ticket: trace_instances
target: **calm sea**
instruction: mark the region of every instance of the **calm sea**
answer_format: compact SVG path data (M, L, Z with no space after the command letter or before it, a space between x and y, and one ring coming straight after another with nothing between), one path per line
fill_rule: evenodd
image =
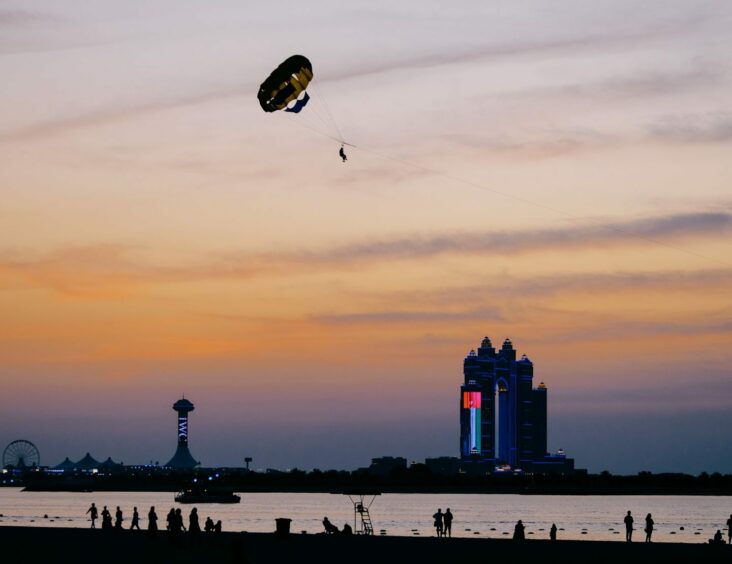
M439 508L450 508L454 515L453 535L462 537L503 538L510 536L516 521L521 518L526 526L527 538L548 538L548 530L554 522L559 528L558 538L585 540L624 540L623 516L630 509L636 520L635 540L642 541L645 515L651 512L656 525L654 541L704 542L719 529L725 530L727 520L732 512L732 498L711 496L544 496L445 494L385 494L375 498L370 508L376 534L383 529L387 535L415 536L434 536L431 516ZM154 504L162 525L168 509L175 506L172 493L102 492L89 493L25 492L11 488L0 488L0 525L89 527L85 512L93 501L101 509L106 504L113 513L119 504L125 514L125 527L129 526L133 506L137 506L145 529L147 510ZM341 528L346 521L353 525L353 507L348 498L342 495L299 493L243 493L240 505L197 504L202 523L207 516L222 520L224 531L270 532L274 530L276 517L289 517L293 532L320 533L324 515ZM186 516L191 506L183 505Z

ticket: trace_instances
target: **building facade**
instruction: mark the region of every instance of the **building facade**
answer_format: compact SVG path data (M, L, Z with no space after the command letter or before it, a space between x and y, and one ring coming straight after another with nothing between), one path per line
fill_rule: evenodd
M504 341L500 350L494 348L489 338L485 337L477 351L472 350L464 360L464 382L460 390L460 452L462 461L486 464L495 468L508 467L525 471L571 471L574 462L561 455L550 456L547 451L547 389L543 382L533 387L533 364L525 354L517 360L515 350L509 338Z

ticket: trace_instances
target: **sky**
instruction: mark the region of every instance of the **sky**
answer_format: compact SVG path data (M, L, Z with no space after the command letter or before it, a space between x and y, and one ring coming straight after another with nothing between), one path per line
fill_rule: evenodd
M0 0L0 446L20 437L34 441L47 465L90 453L131 463L168 460L175 450L176 423L172 405L183 394L197 406L190 419L190 451L206 465L241 465L251 455L254 468L356 468L383 454L415 459L458 454L458 403L463 357L487 335L497 344L507 337L535 363L535 378L549 389L549 449L564 448L582 469L623 473L643 471L732 472L729 432L732 421L732 34L732 5L724 0L452 2L309 2ZM308 56L315 72L311 102L301 114L265 114L255 98L259 85L280 62L294 53ZM347 141L348 163L340 162L338 138Z

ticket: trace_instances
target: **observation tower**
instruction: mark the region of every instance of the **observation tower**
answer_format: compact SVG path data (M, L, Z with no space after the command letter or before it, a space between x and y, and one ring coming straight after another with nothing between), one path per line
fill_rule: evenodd
M195 460L191 454L188 447L188 414L194 410L194 405L184 397L173 404L173 408L177 413L177 426L178 440L176 452L172 458L165 466L180 469L192 469L201 464Z

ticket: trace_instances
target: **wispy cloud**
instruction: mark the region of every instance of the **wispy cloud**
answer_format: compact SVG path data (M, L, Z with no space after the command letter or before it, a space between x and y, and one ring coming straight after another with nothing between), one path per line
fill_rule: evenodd
M727 143L732 141L732 113L727 112L709 114L676 116L667 118L649 126L649 132L651 136L664 141L688 144L695 143Z
M585 327L580 330L575 330L555 333L547 338L547 342L564 342L562 343L618 339L625 339L642 336L653 336L654 338L662 336L686 336L716 334L732 334L732 321L711 321L699 319L691 319L682 321L647 322L635 320L606 320L600 323L596 323L591 327ZM726 312L728 319L730 313Z
M732 296L732 269L703 269L696 271L665 270L650 272L587 273L556 275L536 275L529 277L512 276L506 273L487 279L476 285L412 289L408 291L380 292L376 295L363 292L353 294L353 300L367 300L378 305L388 303L400 303L403 307L411 309L429 309L448 304L453 308L477 308L502 300L513 300L517 298L540 301L546 298L565 295L578 296L609 294L631 291L650 293L703 291L707 295L720 292ZM570 313L552 309L549 313ZM534 313L538 306L532 305Z
M723 212L682 214L647 218L623 222L573 226L559 229L499 231L399 237L394 239L364 241L317 250L227 253L204 261L165 266L140 259L140 247L115 244L63 248L37 257L9 251L0 254L0 279L9 284L12 279L20 278L32 285L47 287L64 294L77 295L114 293L155 283L180 282L210 279L247 279L258 276L288 276L335 270L348 270L385 262L409 260L427 260L444 254L492 256L527 254L555 250L571 251L590 248L650 245L647 239L665 242L694 237L715 236L732 231L732 214ZM504 288L504 293L520 287L524 294L551 291L574 283L586 288L592 284L642 284L646 275L638 274L633 281L621 276L567 280L561 277L529 282Z
M18 9L0 8L0 27L6 26L16 28L19 26L55 21L55 18L43 13Z
M626 50L635 45L641 45L657 39L669 39L688 32L706 20L702 17L696 16L680 21L676 21L648 30L634 32L581 35L568 38L525 41L497 44L472 45L468 48L436 51L429 53L423 53L401 59L375 63L362 62L353 69L345 69L331 72L320 80L343 80L403 70L417 70L434 67L524 56L544 56L570 54L600 50L604 52L614 47Z
M400 310L369 312L362 313L322 314L313 315L309 318L317 323L342 325L359 324L376 324L426 321L430 322L474 320L497 321L502 319L500 312L495 309L479 308L465 311L404 311Z
M320 251L306 251L270 256L271 260L285 259L289 262L302 262L312 264L344 264L375 261L423 258L449 253L458 254L502 255L528 253L556 249L576 249L597 246L608 246L649 244L648 239L664 241L726 233L732 230L732 214L720 212L680 214L647 218L621 222L607 222L556 229L509 231L495 231L416 236L353 243Z
M599 34L563 39L552 39L472 46L468 49L450 49L420 54L394 61L362 62L358 65L350 65L319 76L319 80L346 80L401 70L419 70L425 68L528 55L574 53L589 49L606 49L614 46L625 49L630 45L660 38L669 38L688 31L703 20L697 17L679 22L671 22L656 29L631 33ZM67 115L5 131L0 131L0 143L26 141L80 129L104 125L172 109L214 102L244 94L248 95L258 86L254 83L236 86L212 89L191 90L176 97L154 99L119 107L105 107L73 115ZM607 94L612 92L629 94L652 90L659 93L672 90L667 83L674 77L656 76L647 76L622 83L592 86L580 85L565 87L563 91L585 96L601 92ZM0 10L0 26L49 20L49 16L18 10Z
M566 128L498 131L442 134L442 138L457 144L463 149L479 151L483 158L493 156L506 157L522 160L535 160L567 156L585 151L610 148L631 143L639 143L661 139L686 143L701 142L724 142L732 139L732 114L715 114L711 120L708 116L703 122L698 116L682 118L668 118L653 124L639 134L635 130L622 133L605 131L599 128ZM552 99L562 107L573 106L577 103L613 103L624 99L678 96L680 92L700 91L722 83L722 70L701 67L673 72L635 73L606 79L524 90L510 93L512 104L521 99L525 105L534 105L539 99L544 103ZM485 103L482 95L478 103Z
M534 277L530 279L518 279L514 277L508 277L504 284L494 284L487 287L488 292L505 296L537 297L562 293L567 294L614 292L631 289L638 291L666 290L681 291L691 291L703 287L707 293L713 288L719 288L725 291L732 287L732 269L705 269L691 272L678 271L634 272L599 274L554 275Z
M26 141L64 133L79 129L105 125L119 121L140 117L162 111L171 110L202 104L227 98L234 98L249 92L251 87L239 85L235 87L228 87L155 100L133 105L106 108L73 116L68 116L36 123L26 126L0 132L0 143Z

